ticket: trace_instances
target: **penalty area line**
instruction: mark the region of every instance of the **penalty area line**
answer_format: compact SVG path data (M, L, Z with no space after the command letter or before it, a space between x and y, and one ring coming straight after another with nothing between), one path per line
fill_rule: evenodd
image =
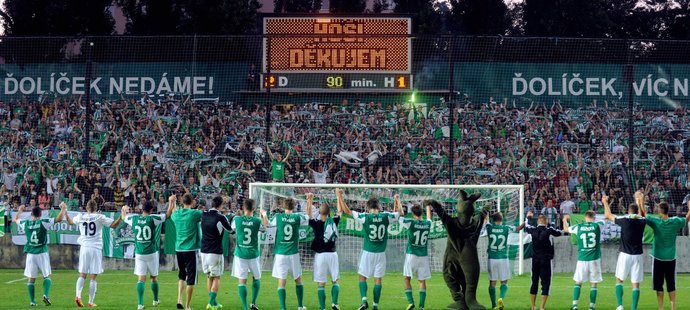
M18 282L25 280L27 279L25 278L21 278L19 279L13 280L5 282L5 284L10 284Z

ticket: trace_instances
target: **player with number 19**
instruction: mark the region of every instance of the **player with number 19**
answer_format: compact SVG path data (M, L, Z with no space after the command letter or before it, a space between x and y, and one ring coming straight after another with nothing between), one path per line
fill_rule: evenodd
M42 210L38 207L31 208L31 219L28 220L20 219L25 207L24 205L20 206L15 216L14 221L17 225L23 228L27 240L24 246L24 253L26 253L26 262L24 274L28 279L27 287L30 300L30 306L36 306L35 297L35 282L39 269L44 278L43 283L43 302L48 306L52 305L49 296L52 284L52 280L50 279L51 271L50 259L48 251L48 230L55 222L61 222L66 212L67 206L63 201L60 205L61 211L56 218L42 218Z
M146 275L150 275L151 282L150 287L153 294L153 305L157 307L160 303L159 298L159 285L157 279L159 271L160 227L166 219L166 215L151 214L155 205L153 201L148 200L144 202L141 215L137 214L132 214L126 217L124 221L131 227L135 235L134 242L135 265L134 270L134 274L138 277L138 281L136 285L138 304L138 309L144 309L144 295ZM168 209L171 210L175 207L176 196L172 194L169 198L169 204ZM123 207L123 213L128 212L129 207Z
M276 235L274 253L275 253L272 274L273 277L278 279L278 287L277 291L281 310L286 310L286 295L285 286L288 273L290 273L296 284L296 293L299 310L305 309L303 305L304 288L301 280L302 271L298 246L299 240L299 228L303 225L308 225L309 216L301 214L293 213L296 203L293 199L289 198L282 201L283 207L285 213L277 214L270 222L270 227L276 227Z
M408 303L407 310L415 309L414 299L412 293L411 278L416 277L419 283L419 310L424 309L426 297L426 280L431 279L431 272L428 251L428 239L432 224L432 216L430 204L426 206L426 219L422 219L422 207L416 203L411 209L413 218L399 218L400 225L408 230L408 236L403 272L405 284L405 293ZM399 198L396 197L395 203L402 209Z
M564 217L563 222L564 232L571 233L576 235L578 250L578 259L575 273L573 279L575 282L573 293L573 303L571 309L578 310L578 304L582 283L588 281L591 287L590 294L590 304L589 309L594 310L597 297L597 284L602 281L601 262L601 228L602 222L595 222L596 213L590 210L585 213L585 222L569 227L568 223L569 217Z
M489 293L493 309L504 310L504 300L507 294L508 288L508 281L511 277L509 257L509 248L507 242L509 234L513 232L521 230L525 226L523 224L516 228L512 226L504 225L502 214L497 212L492 215L492 223L486 224L486 230L489 240L487 248L488 259ZM500 290L500 294L498 300L496 300L496 288L497 281L501 281Z
M234 217L231 223L232 231L236 233L236 238L233 263L232 266L232 276L238 279L238 293L243 306L243 310L259 310L256 304L260 286L261 270L259 245L258 240L260 231L264 231L268 223L265 212L262 210L260 219L253 216L255 200L251 199L246 199L243 203L243 215ZM246 285L249 271L253 276L252 291L252 298L250 306L247 302L247 289Z
M386 271L386 251L388 236L388 227L402 215L402 211L397 204L394 203L395 213L385 212L380 211L379 201L376 197L369 198L366 204L368 213L351 211L344 200L342 190L336 190L338 202L341 206L344 213L352 216L355 221L362 224L365 235L363 249L360 259L358 268L360 292L362 303L358 310L368 309L367 292L367 279L373 277L375 282L374 291L374 297L373 310L378 309L378 304L380 300L382 289L382 279ZM395 199L399 199L397 195Z
M84 307L83 303L81 299L81 294L83 289L86 276L91 274L91 280L89 284L89 296L88 307L96 307L94 302L97 286L96 277L103 272L102 259L102 250L103 246L102 235L102 228L105 226L112 228L116 228L121 222L126 213L123 212L116 220L107 217L102 214L97 213L98 208L97 203L93 200L89 200L86 206L86 213L77 214L72 220L67 213L66 216L67 222L71 225L76 224L80 232L80 236L77 242L80 244L79 267L78 266L79 276L76 283L76 295L75 302L78 307Z

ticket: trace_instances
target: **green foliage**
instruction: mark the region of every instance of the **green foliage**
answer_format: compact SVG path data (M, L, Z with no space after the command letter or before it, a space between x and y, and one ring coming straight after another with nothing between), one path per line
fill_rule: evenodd
M6 34L17 36L67 36L90 35L108 35L112 33L114 22L108 9L111 4L111 0L63 0L59 1L43 0L5 0L2 15Z
M274 13L314 13L318 12L321 8L322 4L322 0L274 0Z
M503 0L452 0L451 19L452 29L453 33L463 35L505 35L510 27L510 22L508 19L508 8Z
M362 13L365 11L367 2L364 0L330 0L330 12L338 14L351 13Z

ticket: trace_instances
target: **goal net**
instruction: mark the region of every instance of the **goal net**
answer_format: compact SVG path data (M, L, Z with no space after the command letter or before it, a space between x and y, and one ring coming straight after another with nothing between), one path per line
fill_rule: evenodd
M365 202L371 197L378 197L382 211L393 211L393 195L399 194L406 217L411 216L410 207L415 204L420 204L428 198L441 202L449 214L454 214L460 191L465 191L469 194L481 192L481 197L475 204L476 212L485 207L490 207L490 214L501 212L507 225L519 225L519 219L524 218L523 185L418 185L380 184L333 184L249 183L249 197L255 200L258 208L267 212L269 220L282 211L279 206L281 199L291 198L297 201L296 212L306 213L306 193L313 193L314 214L310 214L310 218L317 217L318 208L323 204L330 206L333 215L336 211L336 203L335 188L341 188L344 192L344 199L351 210L365 212ZM356 271L363 245L363 239L366 233L361 225L355 222L353 218L343 214L338 229L337 250L342 271ZM403 268L408 231L396 222L388 228L387 272L401 272ZM433 214L433 225L428 237L429 253L432 271L442 271L443 255L446 247L447 237L444 227L437 215ZM507 241L507 245L515 274L522 274L525 255L525 244L529 242L520 232L511 234ZM303 269L312 270L314 253L309 249L314 236L309 226L303 226L300 230L300 251ZM262 238L262 263L264 269L272 269L275 228L270 227ZM482 270L486 270L488 239L483 232L479 242L478 249Z

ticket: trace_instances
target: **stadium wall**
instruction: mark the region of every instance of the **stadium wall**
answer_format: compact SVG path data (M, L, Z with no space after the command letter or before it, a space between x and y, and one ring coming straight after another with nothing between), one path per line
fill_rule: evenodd
M577 247L570 243L570 238L556 238L554 242L557 254L554 263L554 272L561 272L565 273L572 272L577 260ZM55 245L50 247L51 262L53 269L76 269L78 265L79 247L70 245ZM13 245L10 238L0 238L0 264L3 268L18 269L24 268L25 256L22 251L23 247ZM607 243L602 245L602 272L611 273L615 272L615 268L618 255L618 243ZM104 269L109 270L126 270L133 269L134 261L129 259L106 258L104 260ZM677 238L677 257L690 257L690 238ZM174 255L161 255L161 270L176 270ZM677 273L690 273L690 261L679 259L677 263ZM433 248L436 252L436 257L442 257L445 250L445 243L443 239L437 239ZM399 259L395 258L393 251L388 251L389 265L396 264L403 259L402 253ZM343 270L356 270L356 262L347 262L343 263L341 258L341 265ZM480 261L482 265L482 270L486 270L487 257L485 251L480 251ZM645 272L651 272L651 257L645 254ZM479 242L479 249L486 249L487 238L481 238ZM531 260L527 259L525 263L525 271L529 272L531 265ZM645 244L645 253L650 253L652 247ZM399 271L389 268L387 273L394 274Z

